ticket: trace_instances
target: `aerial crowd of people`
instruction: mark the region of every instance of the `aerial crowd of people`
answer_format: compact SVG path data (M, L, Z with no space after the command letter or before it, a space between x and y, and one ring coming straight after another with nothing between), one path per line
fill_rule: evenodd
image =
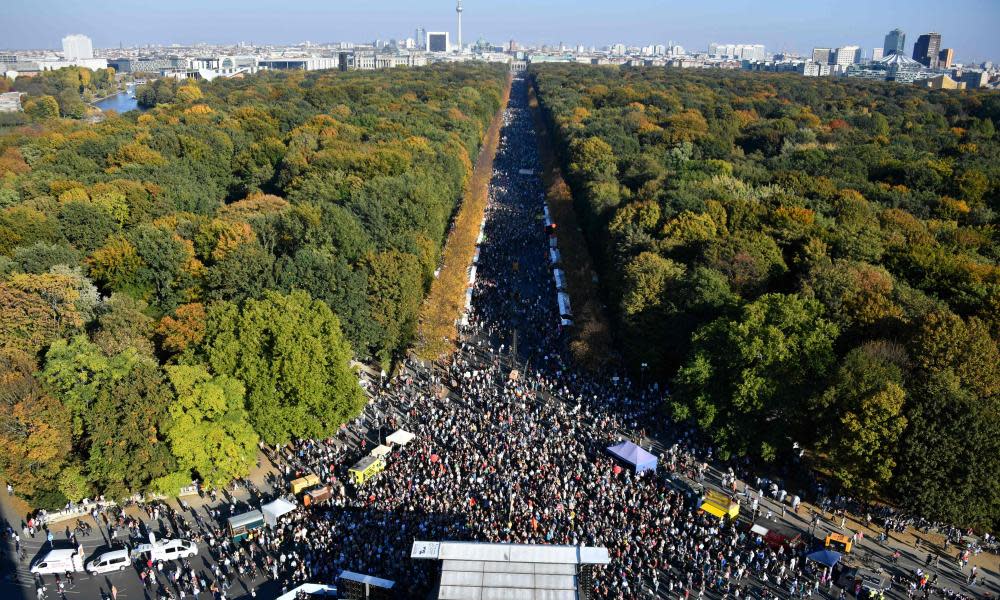
M567 353L549 253L549 233L543 225L544 193L526 82L515 78L496 157L471 309L458 350L446 366L406 360L398 377L369 379L370 403L365 413L329 440L299 440L284 447L263 449L277 470L268 483L281 494L288 491L288 481L312 473L333 490L331 499L298 508L280 518L277 526L257 529L245 541L233 542L223 527L226 518L256 505L225 501L199 511L173 509L162 503L145 506L150 522L175 535L207 543L213 566L195 569L190 561L139 565L144 584L160 598L194 596L207 591L224 598L241 581L240 594L256 595L256 582L271 580L284 591L306 581L334 582L342 569L393 580L412 598L424 597L435 579L436 562L409 560L413 540L448 540L600 546L608 548L612 563L596 572L595 593L605 599L717 597L845 597L828 566L807 560L802 550L790 544L769 544L757 533L698 510L701 482L710 470L711 449L688 430L653 427L659 388L637 385L625 375L585 373L574 368ZM655 448L660 468L640 474L611 458L605 448L622 439L641 440L654 429L661 441L669 434L672 446ZM396 428L416 434L412 442L392 449L383 472L359 486L349 481L347 469ZM757 493L762 518L770 481L754 478L745 463L733 463L723 479L749 511L749 492ZM104 525L135 543L148 534L143 525L121 514ZM934 584L911 573L896 590L927 597ZM878 518L894 528L905 519L887 513ZM793 502L769 501L768 516ZM940 591L948 597L973 598L966 591ZM266 497L244 481L256 502ZM751 486L735 485L737 477Z

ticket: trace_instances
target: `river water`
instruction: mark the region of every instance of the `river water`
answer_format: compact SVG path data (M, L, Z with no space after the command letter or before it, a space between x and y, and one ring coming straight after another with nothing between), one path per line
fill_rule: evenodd
M126 92L123 92L104 99L94 104L98 108L102 110L114 110L121 114L133 110L144 110L138 106L137 99Z

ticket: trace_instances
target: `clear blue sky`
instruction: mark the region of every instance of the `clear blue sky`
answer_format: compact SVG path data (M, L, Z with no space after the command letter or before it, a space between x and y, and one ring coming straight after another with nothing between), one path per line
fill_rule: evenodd
M482 36L496 44L513 38L523 42L577 43L600 46L618 41L630 44L675 41L690 49L705 49L710 41L763 43L771 50L809 50L814 46L861 45L867 49L881 45L885 32L897 26L907 32L907 53L920 32L937 31L943 34L943 46L955 48L957 60L1000 59L1000 0L492 0L464 0L463 35L467 42ZM367 40L410 37L419 25L431 30L455 30L455 0L3 0L0 15L0 48L58 48L62 35L79 32L90 36L98 47L152 43L236 42L281 43Z

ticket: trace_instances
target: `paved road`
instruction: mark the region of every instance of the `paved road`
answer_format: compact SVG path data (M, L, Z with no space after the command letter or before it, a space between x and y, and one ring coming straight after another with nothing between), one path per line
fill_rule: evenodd
M117 590L117 598L127 600L154 600L168 591L179 597L166 575L173 567L168 564L155 585L144 587L137 568L133 566L124 571L94 576L83 572L73 574L74 583L65 587L65 596L69 599L108 599L113 585ZM12 545L7 548L0 569L3 575L0 584L0 600L37 600L37 584L40 580L45 586L45 598L54 599L59 598L54 574L37 578L30 573L29 566L35 559L45 555L51 547L43 532L38 532L34 538L21 534L21 543L25 553L25 560L18 562L14 556ZM262 575L252 581L247 577L234 577L227 598L249 598L251 590L256 589L257 598L273 598L280 594L279 586ZM89 536L78 535L78 541L82 543L88 561L102 552L112 549L112 540L103 522L97 524L89 515L80 519L94 526ZM212 521L205 508L213 508L228 516L230 504L224 497L213 503L210 499L189 498L189 509L184 512L186 521L191 524L196 523L195 512L206 522ZM145 512L130 506L125 514L140 520L146 530L155 532L158 538L178 537L170 522L162 518L157 521L150 520ZM208 544L199 543L199 555L189 560L195 569L205 574L208 582L216 579L211 575L215 561ZM0 515L19 532L23 520L5 495L0 501ZM75 528L76 519L54 524L52 528L55 547L72 547L67 541L67 529ZM251 498L247 491L239 490L230 497L244 503ZM117 542L128 536L120 528ZM172 500L170 504L179 510L181 505ZM200 597L209 599L210 593L202 593ZM265 495L271 491L264 486Z

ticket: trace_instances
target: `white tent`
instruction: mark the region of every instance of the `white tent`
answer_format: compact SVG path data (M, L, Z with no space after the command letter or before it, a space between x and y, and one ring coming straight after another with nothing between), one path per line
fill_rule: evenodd
M278 518L296 509L296 505L282 498L278 498L273 502L266 504L261 507L265 523L272 526L276 526Z
M564 272L560 269L556 268L557 269L553 269L553 275L556 287L559 290L564 290L566 283Z
M558 304L561 317L568 317L572 315L569 295L563 292L558 292L557 297Z
M410 442L416 436L412 433L401 429L395 432L386 438L387 442L404 446Z
M549 252L550 254L550 262L554 265L560 262L560 251L554 248L550 248Z
M381 457L387 455L391 452L391 447L381 444L370 452L370 455L374 457Z

